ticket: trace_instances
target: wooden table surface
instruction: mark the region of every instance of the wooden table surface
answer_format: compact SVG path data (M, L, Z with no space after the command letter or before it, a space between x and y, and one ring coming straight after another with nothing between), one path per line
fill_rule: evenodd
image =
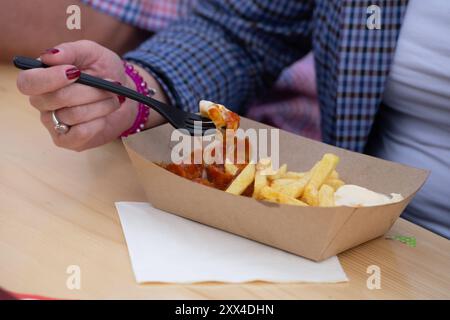
M261 282L241 284L227 284L209 283L190 285L164 284L159 283L139 285L135 282L126 245L117 213L114 206L114 201L145 201L144 193L139 185L126 153L120 141L86 152L78 153L56 148L45 129L40 125L38 113L28 103L28 99L19 94L15 86L17 71L9 66L0 66L0 233L0 287L16 292L36 294L59 298L84 299L128 298L145 299L297 299L369 299L450 298L450 241L436 235L402 219L397 221L389 234L416 237L417 247L410 247L398 241L380 238L338 255L350 282L334 284L274 284ZM65 272L70 265L78 265L81 269L81 290L69 290L65 284L69 275ZM381 289L369 290L366 284L369 275L366 268L371 265L378 265L381 271Z

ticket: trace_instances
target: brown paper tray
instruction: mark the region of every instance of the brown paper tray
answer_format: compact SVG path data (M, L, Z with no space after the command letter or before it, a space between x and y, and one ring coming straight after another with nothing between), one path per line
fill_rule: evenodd
M170 125L166 124L124 139L124 143L150 203L157 208L229 232L317 261L322 260L365 242L383 235L387 232L425 181L428 175L427 171L406 166L338 148L285 132L280 129L280 163L287 163L290 171L306 171L327 152L336 153L341 159L337 169L342 179L347 183L359 185L384 194L401 193L405 199L400 202L383 206L354 208L349 207L319 208L280 205L231 194L192 182L169 172L153 162L169 162L171 149L170 135L173 129ZM262 124L243 118L241 122L241 128L272 128Z

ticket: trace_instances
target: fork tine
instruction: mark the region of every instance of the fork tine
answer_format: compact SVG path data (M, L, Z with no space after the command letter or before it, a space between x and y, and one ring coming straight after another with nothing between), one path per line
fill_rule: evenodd
M195 125L188 123L186 123L184 129L188 130L191 135L194 135L194 133L201 133L203 136L208 130L212 134L216 132L216 127L203 126Z
M187 128L183 128L188 131L191 136L200 136L211 135L213 134L212 130L206 130L204 129L200 130L196 130L195 128L191 128L185 127Z
M186 119L185 122L186 125L190 127L194 127L198 126L199 127L212 129L216 128L215 124L211 122L202 122L198 121L192 122L188 119Z
M187 124L186 123L185 128L189 130L190 129L200 131L214 130L215 132L216 128L214 127L197 126Z
M215 129L214 131L210 130L204 130L202 133L203 136L210 135L214 135L215 133Z
M188 119L192 121L192 122L196 121L200 121L206 123L213 124L215 123L211 121L211 119L200 116L196 114L192 114L188 116Z
M210 121L211 122L200 121L196 120L194 121L190 119L185 119L185 123L187 124L194 125L200 125L209 127L213 128L214 127L215 129L216 125L214 123Z
M211 122L211 119L204 117L198 114L192 113L190 114L189 114L188 118L194 120L194 121Z

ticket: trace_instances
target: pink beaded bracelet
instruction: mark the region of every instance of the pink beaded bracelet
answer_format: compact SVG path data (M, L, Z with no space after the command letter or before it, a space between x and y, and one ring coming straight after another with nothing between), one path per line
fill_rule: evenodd
M132 65L125 61L123 61L125 72L133 81L136 85L136 90L137 92L148 96L152 96L156 93L154 89L148 87L147 83L145 82L143 78ZM138 105L138 112L135 120L132 126L127 130L123 132L120 136L123 137L127 137L128 135L140 132L144 127L150 113L150 108L140 102Z

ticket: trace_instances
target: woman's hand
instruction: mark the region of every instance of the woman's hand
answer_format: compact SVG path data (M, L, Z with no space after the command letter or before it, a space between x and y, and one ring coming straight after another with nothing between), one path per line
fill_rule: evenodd
M125 74L122 60L118 55L92 41L84 40L70 43L64 43L46 51L41 56L42 62L53 67L22 71L19 75L17 81L18 89L24 94L30 96L30 103L41 112L41 121L49 132L54 142L58 146L76 151L80 151L98 146L109 142L115 139L132 125L135 119L137 111L137 103L129 99L121 104L118 96L112 93L80 84L74 83L82 72L112 81L117 81L123 85L135 90L135 85L129 77ZM54 110L59 121L70 126L70 130L66 134L61 134L55 131L51 114ZM153 88L161 90L155 80L147 73L139 68L140 72ZM152 123L161 121L153 119L149 119L147 127ZM159 98L164 101L164 97L160 93Z

